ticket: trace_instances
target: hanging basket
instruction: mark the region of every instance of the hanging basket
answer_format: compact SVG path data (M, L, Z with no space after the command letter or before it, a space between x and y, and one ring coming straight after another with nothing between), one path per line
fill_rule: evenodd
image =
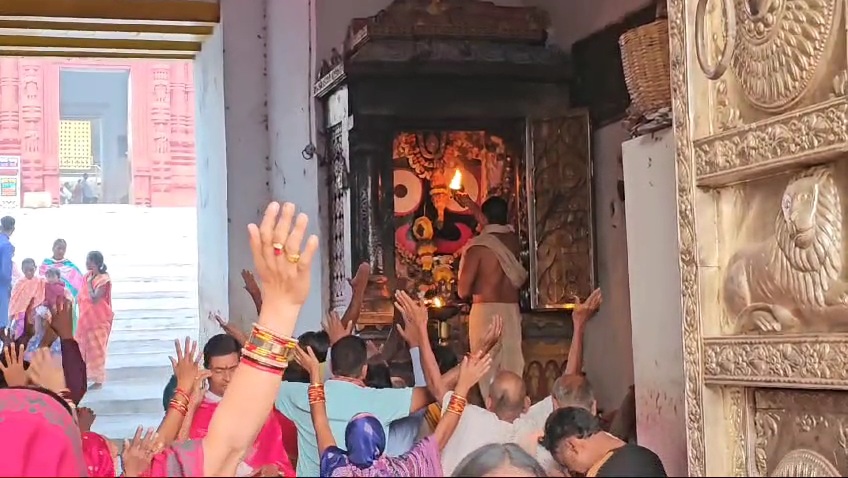
M671 107L670 67L669 52L668 22L666 18L660 18L653 22L627 31L619 39L623 68L626 84L631 100L631 109L636 113L645 116Z

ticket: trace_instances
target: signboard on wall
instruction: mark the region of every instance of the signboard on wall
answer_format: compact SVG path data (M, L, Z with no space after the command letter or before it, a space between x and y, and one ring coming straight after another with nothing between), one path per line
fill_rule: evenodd
M21 190L20 186L21 178L21 160L20 156L4 156L0 155L0 209L12 209L19 208L21 204Z

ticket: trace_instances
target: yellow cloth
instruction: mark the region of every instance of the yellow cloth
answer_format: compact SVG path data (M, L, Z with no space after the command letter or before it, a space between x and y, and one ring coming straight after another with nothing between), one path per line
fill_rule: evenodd
M499 370L509 370L523 377L524 361L522 346L522 331L521 327L522 317L517 303L473 303L469 315L469 340L472 348L471 353L476 352L476 348L488 330L494 316L500 316L503 321L503 330L500 345L492 351L492 364L490 370L479 382L481 393L484 398L488 397L489 387L494 376Z

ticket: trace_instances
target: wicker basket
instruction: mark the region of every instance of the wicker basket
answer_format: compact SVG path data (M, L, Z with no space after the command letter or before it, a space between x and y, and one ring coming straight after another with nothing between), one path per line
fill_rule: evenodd
M653 22L627 31L619 39L623 68L626 84L631 100L631 108L636 114L647 115L671 106L670 68L669 51L668 23L666 18L660 18Z

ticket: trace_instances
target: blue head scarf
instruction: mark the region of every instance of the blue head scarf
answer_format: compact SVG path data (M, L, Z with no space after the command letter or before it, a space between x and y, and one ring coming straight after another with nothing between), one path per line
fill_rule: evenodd
M172 375L169 381L165 387L163 393L163 407L167 413L169 406L171 400L174 396L176 391L177 385L177 380L175 375Z
M345 451L337 447L330 447L323 453L320 463L320 476L331 476L334 470L341 467L352 466L362 469L371 467L384 453L386 445L386 437L384 429L379 419L370 414L362 413L353 417L346 426L345 435Z

